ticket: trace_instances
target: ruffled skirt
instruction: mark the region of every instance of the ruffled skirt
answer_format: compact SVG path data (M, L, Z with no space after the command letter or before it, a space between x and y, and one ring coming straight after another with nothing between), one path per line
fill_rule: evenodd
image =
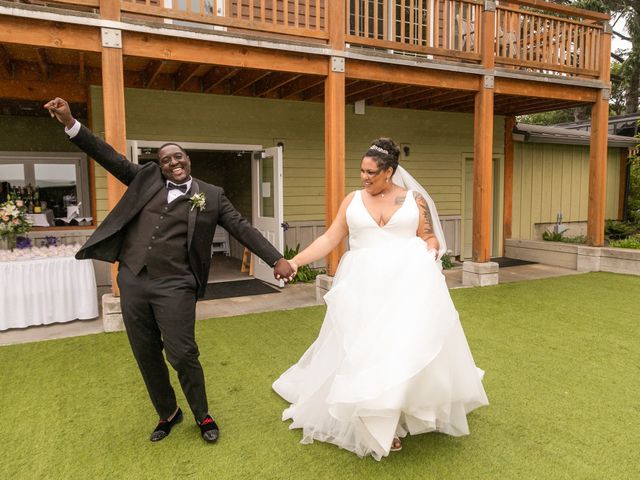
M292 419L290 429L302 428L302 444L317 440L333 443L360 456L370 455L378 460L388 454L393 437L437 431L456 436L469 434L466 415L472 410L489 403L481 382L483 373L475 364L439 266L427 252L424 243L418 237L391 248L364 248L347 252L341 261L332 288L325 296L327 312L318 337L297 363L280 376L273 384L274 390L291 404L283 413L283 420Z

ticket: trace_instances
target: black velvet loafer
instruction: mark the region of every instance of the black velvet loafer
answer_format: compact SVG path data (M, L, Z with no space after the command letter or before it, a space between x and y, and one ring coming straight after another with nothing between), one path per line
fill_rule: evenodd
M161 440L168 436L173 426L179 423L183 420L183 416L182 412L179 407L177 411L171 420L161 420L155 429L151 434L150 439L153 443Z
M212 443L216 442L219 436L219 429L216 423L210 415L207 415L203 421L198 424L201 434L202 438L208 443Z

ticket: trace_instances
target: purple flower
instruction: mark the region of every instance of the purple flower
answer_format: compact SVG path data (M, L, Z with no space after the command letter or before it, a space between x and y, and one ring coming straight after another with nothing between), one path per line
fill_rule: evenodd
M27 237L21 236L17 236L16 239L16 247L19 249L24 249L31 248L32 246L32 240Z
M47 248L48 247L53 247L58 245L59 241L58 237L52 236L45 236L45 240Z

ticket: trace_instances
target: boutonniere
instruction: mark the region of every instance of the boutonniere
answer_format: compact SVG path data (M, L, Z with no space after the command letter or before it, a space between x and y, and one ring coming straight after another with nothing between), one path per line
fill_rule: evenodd
M198 193L196 194L195 194L190 197L191 211L195 209L193 208L197 208L201 211L204 210L205 206L206 206L206 202L204 193Z

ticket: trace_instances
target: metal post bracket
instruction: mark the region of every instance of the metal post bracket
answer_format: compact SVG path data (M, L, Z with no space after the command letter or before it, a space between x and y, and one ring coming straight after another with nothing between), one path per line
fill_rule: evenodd
M491 0L485 0L484 5L484 10L487 11L495 12L496 10L496 2Z
M345 58L343 57L332 56L331 59L331 71L334 72L344 73L345 71Z
M492 75L484 75L483 78L483 84L484 88L489 89L493 89L494 87L494 76Z
M101 30L101 41L103 47L112 48L122 48L122 41L121 32L119 29L105 28L104 26Z

